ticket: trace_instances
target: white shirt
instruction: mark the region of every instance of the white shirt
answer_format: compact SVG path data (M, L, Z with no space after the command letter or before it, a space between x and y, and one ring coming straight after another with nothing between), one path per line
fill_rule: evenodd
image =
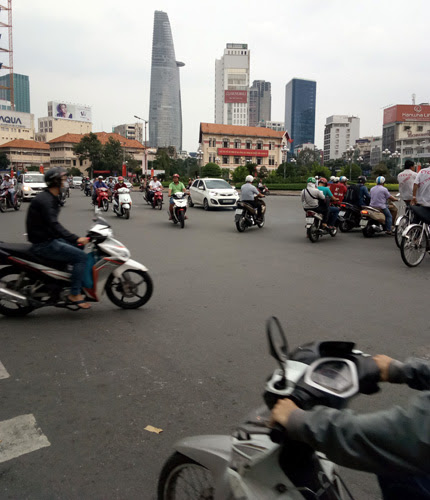
M308 209L317 208L319 205L319 199L324 200L325 198L324 193L317 188L314 183L308 183L306 188L302 191L301 195L301 199L302 203L304 209Z
M414 182L417 175L417 173L410 169L406 169L397 175L397 180L398 178L400 196L402 200L412 200Z
M12 180L6 181L8 180L3 180L2 185L1 183L0 189L10 189L14 187L14 184Z
M157 181L154 182L152 179L149 184L150 189L154 190L158 188L162 188L162 186L161 182L157 180Z
M417 184L418 186L416 198L419 205L430 207L430 168L425 168L420 170L417 175L413 184Z

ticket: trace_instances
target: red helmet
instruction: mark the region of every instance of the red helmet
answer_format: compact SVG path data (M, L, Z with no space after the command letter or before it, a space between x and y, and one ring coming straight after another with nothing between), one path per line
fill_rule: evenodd
M179 174L175 173L175 175L174 173L172 177L175 178L173 177L178 177L179 179Z
M121 176L119 176L118 179L119 182L124 181L124 178Z
M321 183L327 184L327 179L323 177L321 177L318 182Z

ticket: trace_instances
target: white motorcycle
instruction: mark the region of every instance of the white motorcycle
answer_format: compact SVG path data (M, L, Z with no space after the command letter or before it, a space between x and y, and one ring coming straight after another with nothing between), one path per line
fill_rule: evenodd
M186 198L187 193L182 192L178 192L172 195L173 201L174 202L172 220L175 225L179 223L181 228L184 228L185 224L185 216L188 204L187 197ZM170 211L169 214L170 216Z
M117 189L117 197L114 195L112 203L112 208L115 214L119 217L123 216L124 218L129 219L132 205L132 200L130 194L130 190L125 187Z
M70 270L67 263L37 257L31 251L31 244L12 244L0 242L0 266L5 266L0 269L0 313L7 316L23 316L38 308L52 306L78 310L78 306L67 300L70 290ZM108 223L100 217L96 217L94 225L87 234L91 242L84 248L88 255L88 267L85 274L83 293L87 302L99 302L105 292L112 303L123 309L135 309L142 306L151 298L153 291L153 282L145 266L131 259L129 250L121 243L113 238L113 233Z
M262 407L250 414L231 436L215 435L190 437L180 440L175 446L176 452L167 460L159 476L157 500L171 500L181 498L189 500L207 499L222 500L292 500L301 499L344 500L348 491L340 477L336 466L321 453L315 451L306 444L288 441L281 426L269 428L270 412L266 407ZM339 409L345 407L351 398L359 392L369 394L378 391L379 370L372 358L354 350L354 343L341 341L325 342L314 342L300 347L289 355L286 338L277 318L271 318L267 325L270 353L280 363L266 384L264 398L268 408L272 409L278 399L289 397L301 408L308 409L320 404Z

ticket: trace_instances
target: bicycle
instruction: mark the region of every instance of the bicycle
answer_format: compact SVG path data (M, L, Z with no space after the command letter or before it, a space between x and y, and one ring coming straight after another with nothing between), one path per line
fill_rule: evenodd
M399 249L402 243L403 233L408 226L413 223L414 217L410 205L405 205L405 213L397 218L395 225L395 242Z
M415 267L419 265L424 258L426 252L430 250L429 246L430 240L429 224L421 220L418 223L410 225L403 234L401 245L401 256L404 263L409 267Z

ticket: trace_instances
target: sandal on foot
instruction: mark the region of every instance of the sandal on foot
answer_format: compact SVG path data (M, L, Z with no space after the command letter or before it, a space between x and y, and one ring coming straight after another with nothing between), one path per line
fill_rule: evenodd
M71 300L68 296L67 300L67 304L70 305L74 305L78 306L78 309L81 309L86 310L91 308L91 306L87 301L86 299L83 299L75 301ZM87 306L86 308L84 305L84 304Z

